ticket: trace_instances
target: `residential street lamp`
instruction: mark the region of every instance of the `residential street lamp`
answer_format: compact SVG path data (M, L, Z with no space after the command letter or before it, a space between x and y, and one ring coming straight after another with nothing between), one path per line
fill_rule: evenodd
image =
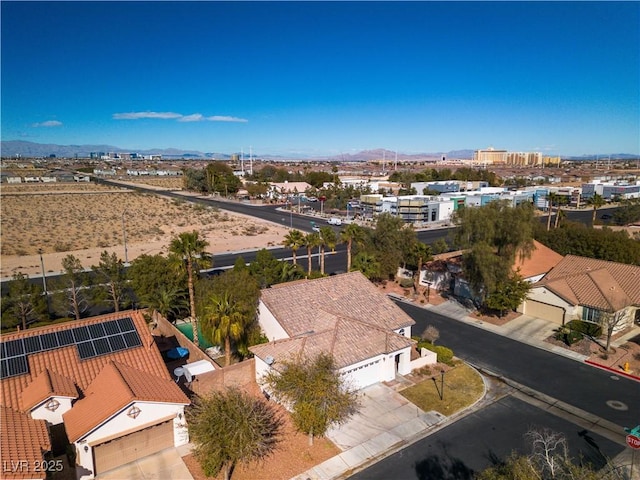
M47 313L49 316L50 312L49 303L49 298L47 288L45 270L44 266L43 255L42 256L43 251L42 248L39 248L38 251L40 257L41 265L42 277L43 287L47 308Z

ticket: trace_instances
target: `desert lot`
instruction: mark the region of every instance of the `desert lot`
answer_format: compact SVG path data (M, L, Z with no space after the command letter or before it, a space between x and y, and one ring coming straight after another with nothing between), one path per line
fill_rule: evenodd
M7 278L18 272L28 275L41 275L39 249L41 249L46 272L58 272L62 270L61 259L72 253L88 268L98 263L101 251L114 252L124 261L124 246L123 231L126 231L127 255L129 262L140 255L166 253L170 240L182 232L196 230L209 242L208 252L217 253L280 245L288 230L286 228L254 218L189 203L162 198L154 195L135 192L126 188L116 188L92 184L35 184L7 185L1 186L0 277Z

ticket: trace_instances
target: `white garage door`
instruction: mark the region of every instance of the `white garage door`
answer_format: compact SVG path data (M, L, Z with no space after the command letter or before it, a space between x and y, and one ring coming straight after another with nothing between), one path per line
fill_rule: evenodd
M532 300L527 300L525 303L524 314L534 317L548 320L561 325L563 324L564 316L564 309L560 307Z
M165 449L174 446L173 421L170 420L95 446L93 450L96 475L134 461Z

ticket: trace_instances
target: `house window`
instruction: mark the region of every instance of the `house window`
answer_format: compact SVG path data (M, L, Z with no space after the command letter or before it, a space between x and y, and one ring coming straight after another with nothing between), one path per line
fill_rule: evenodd
M601 320L602 312L601 310L591 308L582 306L582 320L599 324Z

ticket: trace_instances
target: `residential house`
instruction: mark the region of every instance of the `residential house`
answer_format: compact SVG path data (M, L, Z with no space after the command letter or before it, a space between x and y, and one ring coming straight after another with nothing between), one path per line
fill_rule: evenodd
M519 309L523 313L562 324L574 318L598 323L604 314L614 314L621 317L615 331L627 328L640 319L640 266L619 263L571 255L567 255L540 280L533 284L528 296Z
M188 434L184 419L184 408L190 401L171 377L149 331L145 320L139 311L126 311L118 313L20 331L3 335L0 343L1 353L0 387L1 391L3 460L9 462L27 459L41 461L46 452L63 453L69 441L75 451L77 479L90 479L99 474L164 449L188 443ZM6 471L5 478L25 478ZM45 439L42 429L50 433Z
M389 298L383 294L361 273L357 271L313 280L304 280L277 285L268 289L262 290L259 305L259 322L270 342L250 347L256 358L256 378L259 384L265 373L272 368L277 369L281 361L294 361L298 358L312 358L322 352L332 354L339 370L355 388L362 388L379 382L393 380L397 374L404 375L412 371L411 352L416 343L411 338L411 327L415 322Z
M444 291L451 292L458 297L473 298L474 295L470 286L464 277L462 270L462 259L463 251L456 251L434 256L433 260L425 265L420 274L420 284L440 292ZM512 269L518 272L523 279L533 284L538 281L562 260L562 256L534 239L533 248L529 256L517 257Z

